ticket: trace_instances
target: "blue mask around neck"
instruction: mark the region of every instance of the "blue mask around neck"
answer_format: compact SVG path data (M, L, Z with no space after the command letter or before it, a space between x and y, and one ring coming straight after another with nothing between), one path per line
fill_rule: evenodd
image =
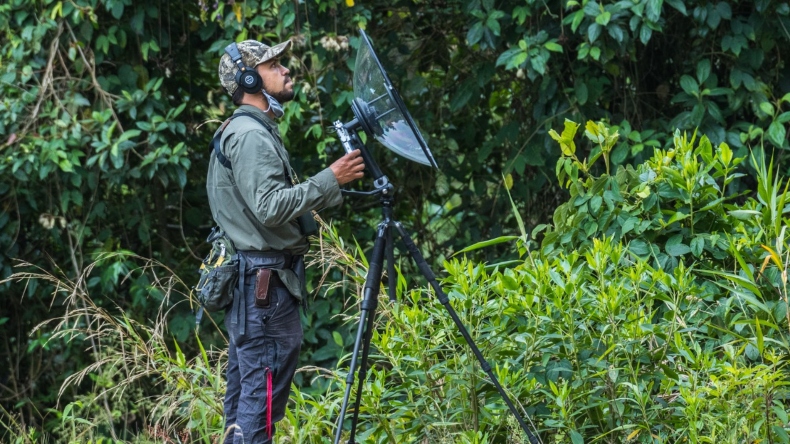
M264 90L262 90L263 95L265 96L269 104L269 108L263 112L268 113L270 110L276 118L281 118L284 114L284 110L282 104L276 99L269 94Z

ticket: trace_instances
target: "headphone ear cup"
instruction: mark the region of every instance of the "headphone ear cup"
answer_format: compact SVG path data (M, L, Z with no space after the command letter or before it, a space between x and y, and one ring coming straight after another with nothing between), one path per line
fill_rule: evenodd
M244 71L238 71L236 77L237 83L244 92L250 94L256 94L260 92L262 88L262 80L259 74L253 69L248 69Z

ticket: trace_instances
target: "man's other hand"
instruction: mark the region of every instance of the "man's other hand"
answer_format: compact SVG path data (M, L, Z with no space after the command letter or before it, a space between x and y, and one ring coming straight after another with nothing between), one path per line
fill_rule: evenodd
M339 185L343 185L352 181L363 177L363 172L365 165L359 149L357 149L345 155L330 165L330 168L333 172Z

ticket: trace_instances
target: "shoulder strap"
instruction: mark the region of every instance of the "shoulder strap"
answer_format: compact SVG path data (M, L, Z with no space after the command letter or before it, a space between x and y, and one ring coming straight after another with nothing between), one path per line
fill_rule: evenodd
M277 138L272 128L261 119L251 113L245 112L241 112L232 115L225 121L210 143L210 149L216 156L221 165L228 169L232 170L232 165L230 161L221 151L220 145L222 134L230 122L235 118L244 116L252 118L269 131L273 138Z

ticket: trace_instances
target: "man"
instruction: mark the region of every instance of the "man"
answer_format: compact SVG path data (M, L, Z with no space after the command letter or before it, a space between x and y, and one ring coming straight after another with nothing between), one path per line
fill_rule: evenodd
M232 120L223 125L219 153L212 154L208 172L207 189L213 218L232 240L240 255L239 288L235 295L232 307L226 310L225 323L230 336L225 405L227 443L246 444L271 443L274 430L274 423L282 419L296 367L303 334L298 311L299 302L305 295L303 255L309 250L309 243L298 220L299 216L312 218L311 211L342 203L340 186L363 176L364 163L358 151L347 154L319 173L302 183L293 183L293 173L275 121L283 113L281 104L294 98L293 82L288 69L280 64L279 57L290 47L290 40L271 47L257 41L248 40L229 45L220 60L219 75L222 85L238 107Z

